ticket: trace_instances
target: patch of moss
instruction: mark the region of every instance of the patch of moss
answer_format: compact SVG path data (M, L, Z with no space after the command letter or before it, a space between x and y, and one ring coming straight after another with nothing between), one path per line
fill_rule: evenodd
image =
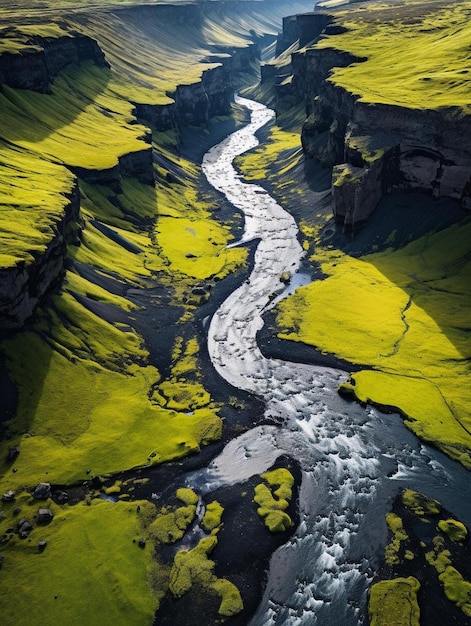
M441 506L439 502L419 492L409 489L405 489L402 494L402 501L404 505L412 510L417 516L429 516L438 515L441 510Z
M192 489L186 488L179 488L176 492L176 498L185 504L182 506L165 506L157 512L154 506L152 510L144 511L142 519L146 519L145 528L150 537L154 542L166 544L174 543L183 537L186 531L195 518L198 500L198 496Z
M205 512L203 517L202 524L203 528L208 532L217 532L221 525L222 515L225 509L216 501L212 501L206 505Z
M393 536L385 549L385 560L386 564L391 565L399 563L401 559L401 550L403 542L407 541L408 536L403 526L402 519L394 513L390 513L386 515L386 522Z
M227 579L217 578L213 572L215 562L209 559L209 555L217 544L217 539L215 535L211 535L200 540L196 547L191 550L182 550L176 554L170 574L169 590L176 598L180 597L191 589L192 585L196 583L204 588L213 589L221 598L221 603L219 609L219 614L225 617L229 617L238 613L243 609L243 605L240 593L235 585Z
M224 617L230 617L239 613L243 610L243 602L238 588L230 581L224 578L220 578L212 582L210 586L221 598L221 603L218 610L219 614Z
M416 578L412 577L406 578L399 578L389 581L382 581L373 585L370 590L369 597L369 604L368 608L371 626L419 626L420 612L417 600L417 594L420 588L420 583Z
M263 473L260 477L265 480L268 485L261 483L256 486L254 500L259 506L256 511L264 520L265 524L271 532L282 532L289 529L293 524L291 517L284 511L289 507L289 502L292 496L292 487L294 483L294 478L289 470L282 468Z
M461 522L457 520L451 519L445 520L440 520L437 525L440 530L447 535L452 541L460 543L466 539L468 533L465 525Z

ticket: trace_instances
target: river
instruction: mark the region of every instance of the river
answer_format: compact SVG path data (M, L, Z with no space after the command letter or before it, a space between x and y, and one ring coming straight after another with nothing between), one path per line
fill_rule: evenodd
M248 279L223 302L212 318L208 332L208 348L214 369L232 385L264 399L266 420L277 425L257 426L229 443L207 468L189 476L188 484L206 494L221 486L241 482L268 469L281 454L297 459L302 470L299 504L300 523L290 542L278 549L272 556L265 593L250 626L290 625L359 626L365 622L366 594L386 541L385 515L399 489L405 487L416 489L438 500L469 526L471 521L471 507L468 496L469 473L458 464L417 440L404 426L399 416L382 414L370 407L365 408L342 399L336 389L348 375L342 370L265 358L257 346L256 333L263 326L262 314L285 287L279 276L284 272L298 272L304 252L298 241L298 230L295 221L260 185L245 183L232 164L234 158L257 145L256 132L273 119L274 113L260 103L237 97L237 101L251 111L251 122L206 152L202 168L210 184L245 215L245 231L237 245L258 240L252 270Z

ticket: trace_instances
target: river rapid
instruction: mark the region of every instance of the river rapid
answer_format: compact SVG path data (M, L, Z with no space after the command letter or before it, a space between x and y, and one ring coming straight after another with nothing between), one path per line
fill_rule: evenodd
M297 460L302 470L299 504L300 523L290 542L278 549L272 556L265 593L250 626L285 625L358 626L365 623L366 595L386 541L385 515L400 487L411 487L437 499L469 526L471 522L471 508L467 494L468 471L440 453L420 443L404 426L398 415L382 415L370 406L366 408L340 398L336 388L348 375L342 370L265 358L257 345L256 336L263 324L262 314L286 287L280 279L282 272L297 273L304 253L298 241L298 228L293 218L260 185L245 183L232 165L233 159L258 144L255 132L274 119L274 113L260 103L237 97L237 101L251 112L251 122L208 151L203 160L203 170L210 184L224 195L245 217L245 229L241 240L233 245L258 240L252 270L247 280L222 303L210 322L208 333L208 348L213 367L229 384L264 399L266 420L274 425L257 426L230 442L206 469L197 471L188 477L188 484L203 493L209 493L220 486L235 484L267 470L280 455L288 455Z

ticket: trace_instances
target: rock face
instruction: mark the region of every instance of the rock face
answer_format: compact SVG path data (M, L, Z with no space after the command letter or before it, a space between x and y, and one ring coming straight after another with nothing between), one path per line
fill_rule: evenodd
M29 263L22 261L12 267L0 268L0 328L15 328L21 326L32 314L39 301L51 285L63 272L66 253L66 230L69 223L79 221L80 203L78 186L76 182L70 194L66 199L61 217L54 226L54 231L45 250L40 254L36 255L34 261Z
M457 108L430 110L361 102L352 94L329 81L333 68L346 66L365 60L335 49L317 49L313 46L319 37L340 28L332 24L332 17L327 14L318 14L315 20L308 15L285 19L286 32L281 39L285 45L296 36L306 38L312 35L310 46L293 54L291 63L292 77L278 85L278 106L282 107L294 101L305 103L306 119L302 129L301 141L306 157L316 159L326 166L333 167L333 210L336 221L350 231L358 229L370 216L383 194L394 188L422 190L437 198L445 196L459 200L467 211L471 208L471 117L467 117Z
M31 48L27 48L25 52L19 53L4 52L0 57L0 84L5 84L17 88L30 89L40 92L46 93L50 92L50 85L56 75L65 67L70 64L78 64L86 60L91 60L99 66L104 67L108 66L103 53L96 41L85 35L77 34L53 38L31 37Z

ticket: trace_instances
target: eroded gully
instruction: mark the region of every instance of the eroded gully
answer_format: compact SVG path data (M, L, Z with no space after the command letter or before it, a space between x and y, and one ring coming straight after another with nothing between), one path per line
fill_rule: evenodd
M281 454L296 458L303 470L299 501L300 523L290 542L277 550L271 560L266 591L251 626L288 625L357 626L364 623L366 593L386 539L384 516L399 488L405 486L417 489L438 500L468 525L471 520L471 509L467 496L468 472L439 453L421 444L406 430L398 416L379 414L376 410L345 401L337 393L338 384L347 377L342 370L264 358L257 345L256 334L263 324L262 315L277 293L284 291L280 276L283 272L297 273L303 254L295 221L262 187L244 182L231 164L234 158L257 145L256 131L273 119L273 112L259 103L237 98L251 113L251 122L208 151L204 158L203 169L209 182L245 214L245 231L241 243L258 239L252 271L247 281L226 299L213 316L208 333L209 354L216 371L232 385L261 397L265 403L265 414L272 425L257 426L229 443L209 467L190 476L189 484L205 494L221 486L241 482L268 469Z

